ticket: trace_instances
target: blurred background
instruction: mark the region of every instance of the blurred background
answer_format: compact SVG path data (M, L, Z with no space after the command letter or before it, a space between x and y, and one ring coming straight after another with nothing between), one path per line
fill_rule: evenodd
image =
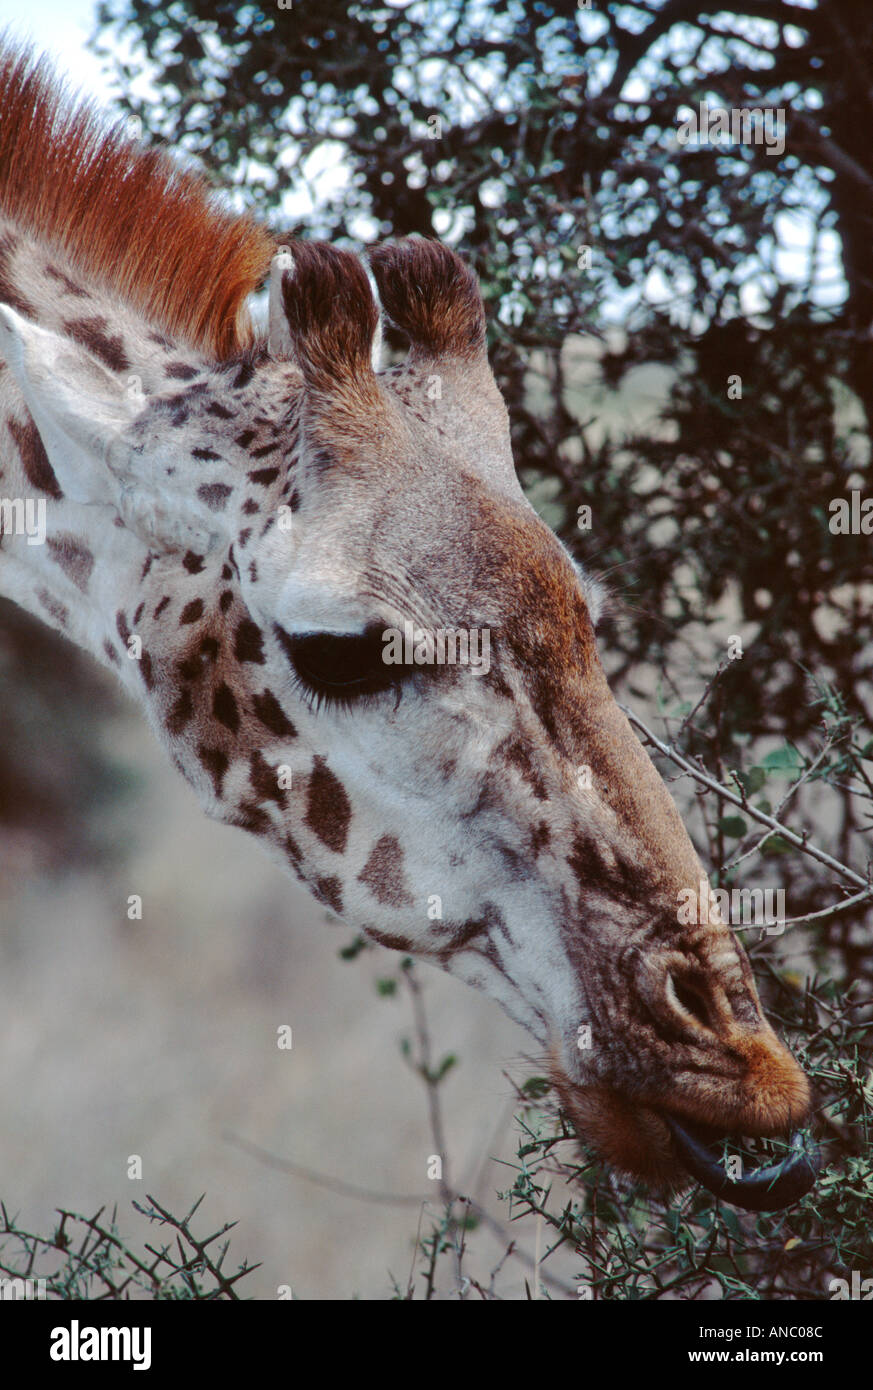
M0 0L0 24L52 54L69 80L129 122L132 133L183 153L238 207L254 207L279 233L326 237L350 247L409 232L444 237L476 266L490 313L490 357L510 408L518 472L535 506L612 594L599 638L615 690L664 739L863 876L871 854L873 540L830 530L832 500L868 488L873 395L873 12L847 0L696 7L674 0L583 7L546 0L410 0L379 4L297 0L290 10L226 0L47 0L25 16L18 0ZM486 1001L420 966L414 992L395 955L372 948L337 959L351 938L240 834L207 822L111 679L46 628L0 604L0 1100L2 1197L32 1231L50 1226L54 1207L119 1207L119 1226L133 1239L132 1188L182 1212L205 1190L204 1224L238 1220L232 1252L263 1265L245 1281L250 1297L391 1297L395 1284L449 1299L470 1291L450 1268L428 1286L414 1200L432 1189L425 1167L435 1141L419 1065L423 1006L454 1188L479 1200L497 1225L479 1225L466 1267L485 1288L510 1238L519 1246L499 1272L500 1297L524 1297L542 1225L516 1222L495 1194L518 1183L518 1095L540 1066L523 1034ZM750 935L767 1001L815 1077L830 1160L869 1202L870 901L839 910L848 881L712 798L700 799L688 777L671 784L717 884L785 887L789 917L812 918L780 937ZM752 1239L743 1275L772 1296L820 1296L854 1216L834 1196L776 1265ZM784 113L784 143L679 137L701 103ZM550 1260L552 1297L571 1297L581 1267L577 1227ZM608 1239L628 1216L607 1204L620 1188L593 1163L578 1218L598 1191ZM618 1274L598 1297L657 1296ZM127 897L140 891L152 905L144 922L127 920ZM715 1263L703 1296L727 1296ZM129 1154L143 1156L143 1182L126 1178ZM310 1173L282 1171L236 1140ZM276 1049L279 1025L293 1027L293 1049ZM729 638L740 635L744 657L726 661Z

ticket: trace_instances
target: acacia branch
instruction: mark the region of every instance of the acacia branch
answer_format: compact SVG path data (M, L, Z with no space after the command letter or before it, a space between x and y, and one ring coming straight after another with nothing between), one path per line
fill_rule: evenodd
M751 806L746 799L731 791L715 779L697 768L683 754L657 737L637 715L626 706L619 704L631 724L641 732L654 748L699 783L741 810L752 819L778 833L789 843L838 874L841 878L866 891L866 895L873 897L873 887L869 875L865 878L810 842L805 832L801 835L791 830L773 817Z

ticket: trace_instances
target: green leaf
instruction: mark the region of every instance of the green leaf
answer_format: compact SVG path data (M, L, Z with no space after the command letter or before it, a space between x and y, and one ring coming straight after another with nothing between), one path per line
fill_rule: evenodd
M392 978L381 978L376 981L377 993L383 997L391 996L396 994L397 982Z
M781 748L767 754L763 760L763 767L769 771L786 775L794 775L802 769L802 762L796 749L786 744Z
M736 815L730 815L722 818L718 823L718 828L725 834L731 837L740 838L746 835L748 828L746 821L740 816Z
M754 766L746 771L737 773L736 778L748 795L754 795L762 788L766 780L766 770L759 766Z
M359 934L350 944L345 947L340 949L338 953L339 958L343 960L353 960L365 949L369 946L367 939Z
M447 1074L457 1063L457 1057L453 1054L447 1054L442 1060L433 1075L433 1079L437 1083L441 1082Z
M775 834L761 845L761 854L767 856L772 856L789 853L794 849L794 846L783 837L777 834Z

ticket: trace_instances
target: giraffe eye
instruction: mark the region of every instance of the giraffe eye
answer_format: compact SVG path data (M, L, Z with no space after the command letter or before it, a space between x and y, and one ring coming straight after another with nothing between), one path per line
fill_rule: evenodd
M384 644L382 626L373 624L360 634L336 634L323 632L293 636L283 632L281 641L302 688L322 702L340 701L348 703L362 696L379 693L397 685L409 669L387 664L383 661Z

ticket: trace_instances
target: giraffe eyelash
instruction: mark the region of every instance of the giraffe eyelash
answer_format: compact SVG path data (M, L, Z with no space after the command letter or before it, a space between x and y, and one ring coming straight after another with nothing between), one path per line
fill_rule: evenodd
M310 707L317 711L326 706L342 709L359 708L394 689L397 693L396 709L399 702L403 678L411 673L408 669L386 666L382 659L383 647L381 626L371 625L361 634L310 633L295 637L285 634L282 644L292 669L295 685ZM350 679L342 679L347 670L358 672Z

